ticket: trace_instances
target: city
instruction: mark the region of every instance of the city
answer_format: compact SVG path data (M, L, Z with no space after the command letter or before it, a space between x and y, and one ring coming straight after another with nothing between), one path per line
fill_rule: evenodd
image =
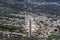
M56 1L52 2L46 1L48 0L44 1L46 0L39 0L41 1L38 0L34 0L36 1L32 0L20 0L22 1L18 0L17 1L15 0L9 0L3 1L5 0L0 0L0 40L60 40L60 2Z

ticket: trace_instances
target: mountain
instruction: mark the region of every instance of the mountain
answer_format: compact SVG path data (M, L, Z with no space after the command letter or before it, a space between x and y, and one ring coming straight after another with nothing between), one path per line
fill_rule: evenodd
M36 13L44 13L45 14L46 13L47 14L60 15L60 4L59 3L55 3L58 1L60 1L60 0L48 0L49 1L56 1L56 2L46 3L48 2L43 2L39 4L38 2L36 4L34 3L35 2L31 3L26 2L28 3L23 2L27 0L0 0L0 15L4 14L4 16L7 12L7 14L16 13L17 13L21 11L31 12ZM31 0L34 1L47 1L47 0Z
M24 4L23 6L23 3L19 3L23 1L22 0L18 1L19 0L0 0L0 6L2 7L13 8L11 9L20 10L18 9L24 10L20 8L23 8Z

